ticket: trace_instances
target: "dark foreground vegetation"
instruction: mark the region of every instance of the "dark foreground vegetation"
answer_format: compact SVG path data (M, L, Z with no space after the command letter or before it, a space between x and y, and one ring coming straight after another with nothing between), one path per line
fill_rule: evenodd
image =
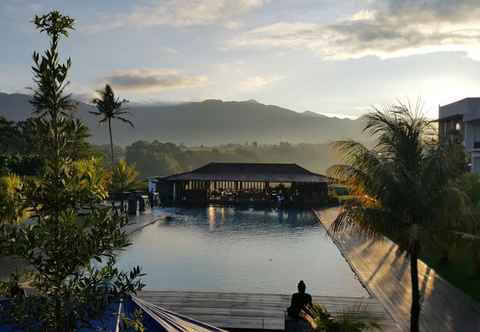
M10 303L0 305L0 324L10 324L14 329L24 331L74 331L90 326L90 321L102 317L107 306L118 301L127 294L142 288L140 268L135 268L129 272L122 272L114 266L117 252L130 244L122 227L127 223L127 218L101 203L108 197L114 175L110 174L95 157L89 154L89 147L85 140L88 135L88 128L74 116L76 105L64 91L68 84L68 74L72 63L70 59L62 60L58 51L61 40L68 36L74 25L74 19L55 11L42 16L36 16L33 21L37 29L49 37L49 48L41 54L34 52L33 57L33 94L31 102L34 109L31 119L14 127L2 120L3 135L9 141L2 148L8 155L3 160L3 171L8 173L0 180L0 255L14 257L24 262L30 269L28 284L35 290L31 296L25 297L18 284L20 276L14 275L6 282L0 282L0 295L10 297Z
M480 175L467 173L462 175L458 180L458 184L466 193L471 204L470 209L471 215L465 220L463 220L462 228L453 233L446 232L438 235L431 243L427 243L421 255L422 259L439 274L454 285L475 299L480 302Z
M393 239L409 257L412 295L410 322L411 332L418 332L421 312L421 298L418 274L418 259L425 257L439 264L451 264L446 275L453 277L449 273L460 276L451 259L456 247L461 247L471 262L477 261L479 227L478 214L472 200L473 195L467 191L467 183L474 187L479 186L466 173L467 160L459 140L454 138L444 142L438 142L436 133L430 121L424 118L418 104L414 107L408 104L398 104L375 110L366 116L365 132L375 139L374 147L367 147L361 143L350 140L337 142L336 146L343 154L345 163L331 167L331 174L350 186L356 199L347 204L333 225L335 232L350 229L369 237L386 235ZM478 265L467 277L465 272L463 276L469 278L479 278Z

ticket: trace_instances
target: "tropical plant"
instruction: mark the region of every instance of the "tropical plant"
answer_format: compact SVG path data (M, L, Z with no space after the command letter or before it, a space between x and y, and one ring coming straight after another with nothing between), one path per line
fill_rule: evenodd
M421 306L418 276L418 259L424 239L430 239L432 234L439 232L453 232L458 224L464 220L462 214L468 212L468 197L458 186L454 180L461 172L458 167L461 163L456 159L457 154L452 154L450 145L438 145L433 139L435 132L430 122L423 117L420 103L415 106L400 103L375 110L366 116L365 132L371 135L376 141L374 147L370 148L351 140L336 142L335 146L343 155L345 164L332 167L328 172L348 184L352 189L357 199L345 206L332 226L335 233L347 230L352 230L373 237L380 235L390 236L409 255L412 299L410 327L412 332L418 332Z
M126 216L120 216L100 203L108 197L109 178L97 159L80 159L75 147L83 144L85 133L83 124L72 117L75 107L69 96L64 92L68 84L67 78L71 63L70 58L63 63L58 52L60 37L68 37L75 20L56 11L44 15L34 17L34 23L38 30L47 34L50 39L50 48L42 55L35 52L33 70L36 87L33 91L32 104L35 110L35 130L38 134L40 152L46 168L37 178L26 181L21 185L16 181L14 194L23 196L14 200L23 201L32 211L32 222L17 224L10 222L0 224L0 254L18 257L30 264L34 274L32 284L37 291L36 295L27 297L17 296L12 299L12 305L1 307L0 318L17 325L18 329L28 331L74 331L88 325L91 320L102 315L107 304L117 300L127 292L133 292L143 287L139 278L142 274L138 267L128 273L120 271L115 267L115 257L117 252L130 244L122 226L127 223ZM1 218L14 219L2 213Z
M315 304L311 310L312 316L314 320L314 324L316 327L313 331L320 332L359 332L373 330L381 330L380 326L378 323L378 317L370 313L365 306L357 305L347 309L335 315L330 314L324 306L317 304Z
M31 211L25 203L25 194L22 192L24 184L21 178L14 174L10 174L10 175L0 178L0 223L9 223L18 224L27 220L31 215Z
M467 247L467 252L471 253L473 264L473 272L472 279L480 279L480 212L477 204L474 210L474 217L467 220L467 222L464 228L464 232L461 232L460 236L463 245Z
M129 165L124 159L120 159L112 171L111 191L115 193L119 193L134 189L141 182L137 179L139 174L133 165Z
M470 198L473 204L476 208L480 208L480 175L475 173L468 172L464 174L460 177L458 181L458 185L461 186Z
M104 124L105 122L108 126L110 142L111 162L112 168L114 164L114 148L113 141L111 124L112 120L119 120L130 125L133 128L133 123L125 117L130 113L123 106L129 102L125 99L121 100L117 97L116 97L114 92L110 85L106 83L104 90L97 91L100 96L99 98L94 98L92 102L96 105L97 111L89 112L99 117L100 117L99 123Z

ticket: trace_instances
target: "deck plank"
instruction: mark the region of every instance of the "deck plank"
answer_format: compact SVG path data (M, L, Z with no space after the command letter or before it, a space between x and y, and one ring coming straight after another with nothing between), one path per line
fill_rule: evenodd
M283 294L267 294L202 291L145 290L137 295L144 300L159 306L226 329L238 328L249 329L283 330L285 310L289 306L290 296ZM328 310L334 314L341 312L355 305L361 305L373 315L379 318L380 323L385 331L398 331L396 325L377 300L373 298L358 298L323 296L313 296L313 302L325 305Z

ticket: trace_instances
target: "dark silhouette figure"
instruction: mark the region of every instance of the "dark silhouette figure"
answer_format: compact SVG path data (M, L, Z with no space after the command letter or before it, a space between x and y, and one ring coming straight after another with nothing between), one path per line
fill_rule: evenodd
M303 311L307 314L312 314L310 309L313 305L312 302L312 298L310 294L306 293L306 286L302 279L300 280L297 286L298 292L293 294L291 300L291 304L287 311L288 315L293 318L300 318L301 311Z

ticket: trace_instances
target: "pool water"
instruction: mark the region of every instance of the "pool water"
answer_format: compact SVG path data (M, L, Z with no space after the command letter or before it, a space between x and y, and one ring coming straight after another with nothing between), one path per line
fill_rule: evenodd
M139 264L145 273L146 289L178 289L289 294L296 290L296 285L301 278L307 285L307 291L315 295L347 296L364 297L368 295L339 251L313 213L308 210L244 209L229 207L211 207L206 208L172 209L168 211L174 215L173 220L157 222L131 234L132 245L120 255L118 263L121 268L130 268ZM153 213L165 212L157 210Z

